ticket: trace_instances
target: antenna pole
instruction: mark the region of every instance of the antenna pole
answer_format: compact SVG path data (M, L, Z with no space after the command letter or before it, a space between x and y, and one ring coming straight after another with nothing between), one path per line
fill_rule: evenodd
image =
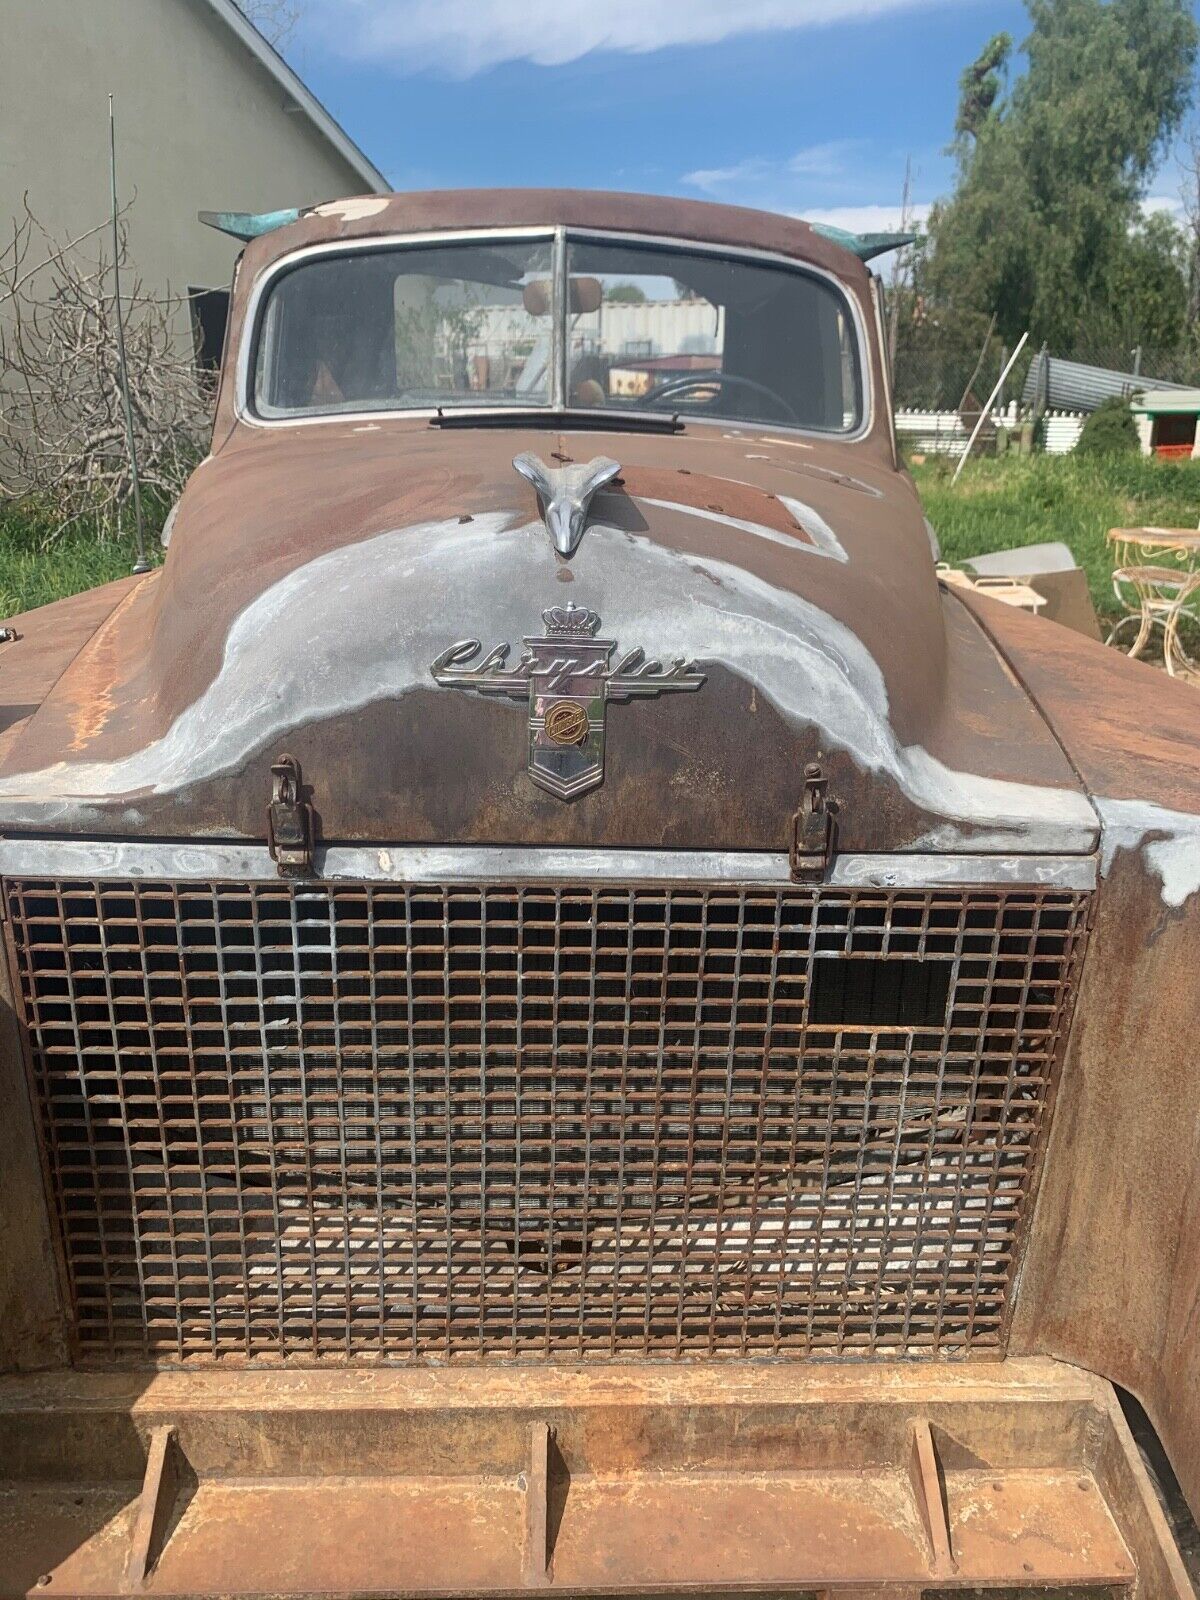
M110 146L111 222L114 257L113 261L118 355L125 427L135 508L137 557L132 571L140 575L152 569L146 555L144 517L131 400L123 315L120 275L120 245L118 223L118 203L115 132L114 97L110 92L108 99Z

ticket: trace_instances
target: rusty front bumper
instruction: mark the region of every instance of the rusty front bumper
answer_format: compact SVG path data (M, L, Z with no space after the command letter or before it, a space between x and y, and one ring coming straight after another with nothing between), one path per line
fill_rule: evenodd
M1040 1359L950 1367L746 1365L682 1369L181 1373L36 1376L0 1380L0 1596L185 1596L515 1595L536 1587L574 1594L754 1591L911 1597L994 1588L1025 1594L1069 1589L1183 1600L1191 1594L1168 1529L1109 1385L1072 1367Z

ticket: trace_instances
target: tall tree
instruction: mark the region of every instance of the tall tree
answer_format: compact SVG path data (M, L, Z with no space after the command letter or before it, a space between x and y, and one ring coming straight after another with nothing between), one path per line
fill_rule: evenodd
M1188 0L1024 0L1033 26L1024 46L1028 67L1003 97L998 75L1008 60L1007 40L997 37L962 77L956 145L958 173L955 191L931 216L928 243L920 268L920 288L934 301L976 315L997 313L999 333L1010 341L1028 328L1036 340L1068 345L1084 335L1093 340L1120 339L1137 315L1143 267L1152 267L1147 286L1160 336L1169 293L1164 298L1164 262L1176 271L1174 248L1161 222L1148 234L1141 224L1139 201L1166 143L1179 127L1189 101L1199 34Z
M1181 176L1181 194L1183 214L1183 229L1186 253L1187 303L1188 326L1194 337L1200 333L1200 123L1193 123L1181 143L1178 157Z
M991 115L1002 88L1001 72L1007 66L1012 50L1012 38L1006 32L993 37L978 58L961 75L959 85L959 106L956 121L956 133L960 138L967 135L977 139Z

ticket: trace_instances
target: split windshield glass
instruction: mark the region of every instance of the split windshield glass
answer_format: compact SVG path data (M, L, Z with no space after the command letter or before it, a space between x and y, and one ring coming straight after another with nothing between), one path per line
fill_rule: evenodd
M380 247L312 258L282 272L269 291L259 323L253 367L253 398L258 415L269 418L390 410L433 411L444 408L599 409L762 423L827 432L851 432L863 416L860 356L847 301L829 282L805 271L676 246L568 237L564 251L548 237Z
M255 406L262 417L284 417L370 410L428 410L447 406L548 405L551 401L556 299L552 270L553 240L454 243L389 248L317 257L288 270L271 289L260 326L255 374Z

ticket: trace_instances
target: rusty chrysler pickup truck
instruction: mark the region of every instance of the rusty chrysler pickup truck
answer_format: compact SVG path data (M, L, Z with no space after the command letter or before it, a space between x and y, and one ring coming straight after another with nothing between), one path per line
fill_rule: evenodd
M1182 1498L1200 1508L1200 708L1195 689L1047 621L937 581L935 539L896 451L877 282L865 262L879 245L755 211L619 194L519 191L398 194L222 223L242 237L211 444L172 517L163 567L11 620L0 650L0 864L5 952L0 1040L0 1598L729 1594L862 1597L1190 1594L1180 1547L1126 1419L1156 1432Z

